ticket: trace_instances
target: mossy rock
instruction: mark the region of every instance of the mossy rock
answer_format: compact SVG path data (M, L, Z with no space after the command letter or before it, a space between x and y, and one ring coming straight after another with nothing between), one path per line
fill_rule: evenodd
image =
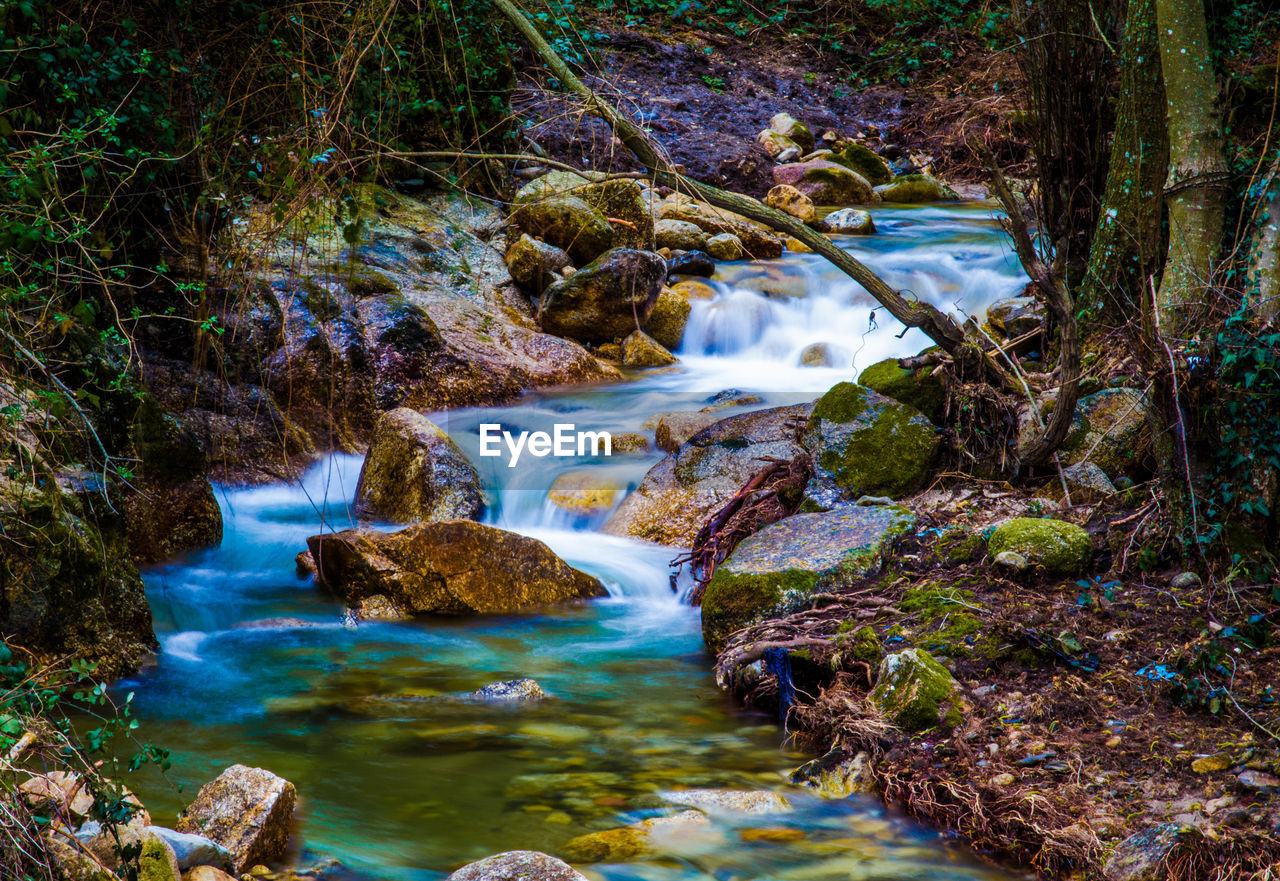
M677 363L678 359L650 336L636 329L621 342L623 366L632 369L663 367Z
M885 202L900 203L916 203L960 201L959 195L953 190L930 175L924 174L913 174L896 177L890 182L876 187L876 192Z
M375 426L373 438L359 474L355 495L356 507L361 513L397 523L467 519L478 520L484 510L482 484L475 469L448 435L425 416L408 407L383 412Z
M568 252L579 265L592 261L610 248L615 240L615 232L603 213L578 196L564 195L521 204L513 214L513 218L522 231Z
M893 177L892 171L882 158L869 148L859 143L848 143L833 152L828 158L832 161L843 165L860 174L873 185L889 184Z
M834 641L839 650L841 660L859 662L874 665L878 664L883 655L882 640L873 627L866 625L859 627L851 620L845 620L839 627Z
M837 384L817 402L801 440L814 458L814 483L850 499L866 494L900 498L920 488L932 474L940 441L936 427L917 410L865 387L847 382Z
M939 424L943 419L946 397L945 384L933 367L920 368L912 370L903 369L896 358L889 358L867 367L858 378L858 383L896 401L913 407L934 423Z
M953 728L963 720L963 704L959 696L959 685L948 670L926 651L914 648L886 656L881 662L875 686L867 699L897 726L907 732L918 732L938 727Z
M1153 445L1151 429L1151 404L1144 392L1129 388L1115 388L1101 391L1083 398L1078 402L1076 412L1089 429L1078 439L1069 437L1062 450L1063 464L1074 464L1087 460L1098 465L1111 481L1123 476L1135 476L1150 467L1153 454Z
M151 833L144 839L138 861L137 881L179 881L181 874L174 850L159 835Z
M733 632L751 624L788 614L806 605L813 593L846 585L877 570L887 550L917 522L909 510L898 506L848 507L828 512L795 515L766 527L743 541L716 570L702 600L703 637L711 651L719 651Z
M1009 551L1019 554L1051 575L1073 576L1081 574L1092 560L1093 546L1088 534L1078 526L1064 521L1047 518L1015 518L998 525L987 541L987 551L993 558L1002 552Z
M819 225L822 232L846 235L869 235L877 232L872 216L869 212L852 208L842 208L831 212L824 217Z
M668 287L664 286L661 290L650 314L645 330L651 337L668 350L674 351L679 348L691 310L691 305L687 290L679 287Z
M774 180L778 184L790 185L808 197L817 205L852 205L873 203L879 200L872 185L859 174L842 165L822 159L776 166L773 171Z
M619 248L607 252L569 277L551 284L540 299L539 319L544 331L584 342L605 343L626 336L647 321L658 299L667 276L667 265L657 253Z
M815 138L810 128L786 112L780 112L770 119L770 130L789 139L799 148L802 153L813 150L815 145Z

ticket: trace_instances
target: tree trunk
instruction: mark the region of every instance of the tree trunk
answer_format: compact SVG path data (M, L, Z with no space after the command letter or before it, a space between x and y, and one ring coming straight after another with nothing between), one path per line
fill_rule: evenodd
M1195 332L1197 314L1205 304L1213 263L1222 243L1228 175L1224 157L1217 102L1217 86L1212 69L1203 0L1156 0L1156 15L1161 62L1165 87L1170 158L1164 193L1169 212L1169 242L1166 265L1156 299L1162 333L1183 339Z
M1160 261L1162 193L1168 158L1168 133L1163 119L1151 109L1165 105L1156 22L1156 0L1129 0L1121 53L1120 93L1116 109L1116 126L1102 205L1089 254L1088 267L1077 299L1083 308L1094 313L1107 312L1123 321L1140 310L1147 280L1155 273Z
M1280 159L1276 159L1264 180L1254 218L1255 242L1251 258L1248 279L1252 297L1251 308L1253 319L1261 329L1277 324L1280 317ZM1256 284L1256 293L1251 289Z

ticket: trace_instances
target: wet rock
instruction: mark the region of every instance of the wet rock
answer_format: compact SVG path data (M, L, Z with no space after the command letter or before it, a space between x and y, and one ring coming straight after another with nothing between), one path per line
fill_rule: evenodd
M541 852L531 851L511 851L494 855L466 865L449 875L446 881L590 881L586 877L561 860Z
M700 227L687 221L672 219L658 220L654 227L656 247L688 251L703 250L709 237Z
M690 301L704 301L714 299L718 292L716 286L702 278L692 278L683 280L673 285L671 289L676 293Z
M900 203L920 203L929 202L960 201L960 197L949 187L927 174L909 174L898 177L886 184L876 187L876 191L885 202Z
M962 718L962 704L959 685L948 671L927 652L914 648L885 656L878 669L876 684L867 699L903 731L916 732L940 726L949 728L959 724Z
M745 249L740 239L732 233L720 233L709 238L706 243L706 253L717 261L735 261L743 259L745 255Z
M867 235L875 233L876 229L871 214L865 211L851 208L843 208L832 212L822 219L820 227L823 232L838 234Z
M1103 868L1103 874L1107 881L1163 881L1168 863L1187 842L1187 838L1180 834L1179 824L1165 823L1141 831L1128 837L1116 845Z
M637 330L628 335L622 342L622 365L632 369L662 367L677 363L678 359L652 338L643 332Z
M315 562L311 555L309 550L305 550L298 553L295 557L295 568L296 574L300 577L314 576L317 572Z
M646 189L639 181L626 179L613 179L591 184L582 192L581 197L598 210L610 221L614 231L611 246L615 248L653 249L655 236L654 222Z
M770 129L765 129L758 134L756 140L763 147L770 157L776 158L783 154L794 151L795 155L800 155L801 149L798 144L790 138Z
M383 594L375 594L364 598L354 605L351 610L353 615L357 620L390 622L410 620L413 616Z
M789 801L781 794L768 791L752 790L689 789L660 791L657 796L672 804L691 807L704 812L743 815L773 814L787 812L792 809Z
M673 351L679 348L691 310L690 300L686 291L664 286L660 292L644 330L656 341L667 349Z
M912 407L936 424L942 421L946 397L945 385L933 366L909 370L902 368L897 358L889 358L867 367L858 377L858 383L880 394Z
M794 515L764 528L743 540L715 571L702 599L702 623L704 640L711 651L719 651L733 632L759 621L783 616L808 605L813 594L838 589L879 570L883 558L898 538L911 529L917 520L908 509L896 506L844 507L829 512Z
M769 190L764 199L764 204L790 215L807 224L813 223L816 219L816 207L812 199L791 185L783 184L775 186Z
M147 826L143 832L161 838L170 848L175 856L177 867L183 871L199 866L211 866L229 871L234 868L231 854L225 847L202 835L183 833L160 826Z
M854 142L845 142L830 153L827 159L845 166L858 173L874 186L888 184L892 180L893 174L887 163L877 154L865 145Z
M181 871L174 850L165 838L148 829L141 840L141 850L138 859L137 881L180 881Z
M672 453L697 433L723 419L723 414L716 410L702 410L678 412L662 415L655 430L655 442L659 449Z
M1151 403L1140 390L1125 388L1116 388L1098 392L1081 399L1077 405L1077 413L1089 428L1081 437L1063 445L1061 457L1065 465L1087 460L1097 464L1112 481L1146 468L1152 459L1151 420Z
M715 273L715 265L709 254L702 251L687 251L674 256L666 262L668 276L687 275L710 277Z
M525 678L488 684L467 696L477 701L492 702L505 702L536 701L543 700L549 697L536 680Z
M649 447L649 441L644 435L633 432L628 433L616 434L612 436L612 453L616 455L621 453L638 452L646 452Z
M237 881L234 877L212 866L197 866L186 872L182 877L182 881Z
M614 230L602 213L582 199L575 196L555 196L539 201L530 201L520 205L513 215L513 219L524 233L567 251L576 262L585 263L593 260L612 246L614 239Z
M1046 320L1046 312L1044 306L1034 297L1013 297L997 301L987 308L987 321L1008 338L1013 339L1034 331L1043 330Z
M225 848L231 855L234 871L240 873L255 865L276 860L284 854L290 833L293 814L296 806L296 791L292 783L266 770L237 764L229 767L214 780L204 785L179 818L178 831L205 836Z
M614 248L568 278L554 283L543 294L539 316L543 330L585 342L608 342L626 335L647 321L666 279L667 267L661 257L651 252Z
M815 144L815 139L813 133L804 123L800 122L788 113L781 112L774 115L770 120L769 126L770 130L788 138L797 145L800 150L804 152L813 151Z
M540 541L469 520L417 524L390 534L361 528L309 537L308 545L319 568L319 582L352 603L374 594L384 594L399 606L414 613L460 614L505 612L572 599L605 596L605 590L598 580L569 566Z
M603 528L610 534L627 535L668 545L689 546L709 514L723 506L763 465L760 457L791 459L803 452L795 438L798 426L809 416L811 404L761 410L725 418L696 433L673 453L651 469L634 492L629 495Z
M608 512L625 491L624 486L595 472L569 472L558 477L548 492L548 500L561 509L576 514L589 516ZM625 444L620 444L620 436L612 437L611 454L623 452Z
M724 210L700 203L683 203L674 202L661 205L656 209L660 218L686 221L696 225L709 234L733 233L742 241L748 256L758 260L776 259L782 255L782 239L775 233L748 219Z
M675 839L688 836L688 832L701 833L711 832L709 819L701 811L691 810L668 816L647 819L628 826L584 835L572 839L564 845L564 851L570 858L584 862L615 862L632 860L646 855Z
M940 441L935 427L917 410L854 383L838 383L816 403L801 441L813 456L814 478L811 484L818 491L831 491L851 499L864 494L901 498L922 486L932 473Z
M818 367L827 367L834 366L834 358L829 345L825 343L816 343L805 347L800 354L800 363L805 366Z
M843 749L837 748L823 756L809 761L793 771L790 776L791 782L814 791L823 798L842 799L854 794L872 792L874 788L868 765L869 759L864 751L850 757Z
M560 248L533 238L527 234L522 234L507 252L506 261L513 280L539 296L547 285L560 276L561 271L571 263L568 253Z
M1023 556L1031 565L1039 567L1051 575L1075 576L1083 572L1092 560L1093 546L1088 534L1078 526L1064 521L1046 518L1015 518L1002 523L995 528L988 540L988 551L993 557L1005 552L1012 552Z
M824 160L777 165L772 173L777 184L789 184L819 205L855 205L875 203L879 198L869 182L858 174L842 165Z
M356 508L365 515L398 523L479 518L484 509L481 484L475 469L445 432L419 412L406 408L399 408L382 414L375 426L372 442L361 469L355 495Z

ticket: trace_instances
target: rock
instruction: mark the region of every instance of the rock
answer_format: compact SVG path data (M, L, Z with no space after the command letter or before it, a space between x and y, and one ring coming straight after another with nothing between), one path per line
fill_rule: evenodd
M843 208L832 212L822 219L820 225L821 231L836 234L867 235L876 233L876 229L871 214L866 211L850 208Z
M1112 495L1116 494L1117 490L1102 469L1093 462L1085 461L1062 468L1061 477L1066 483L1072 502L1078 504L1087 504L1099 502ZM1048 487L1055 499L1061 495L1061 481L1051 481Z
M507 252L505 259L513 280L539 296L547 285L559 276L561 271L572 262L567 252L553 245L537 240L523 233Z
M664 219L656 222L654 226L655 239L657 247L688 251L703 250L707 242L709 235L698 226L687 221L672 219Z
M868 367L858 376L858 384L914 408L935 424L942 423L946 399L945 385L933 366L909 370L902 368L897 358L888 358Z
M1166 867L1176 853L1185 845L1186 839L1180 835L1179 824L1165 823L1141 831L1123 840L1115 846L1103 869L1103 874L1107 881L1163 881L1167 876Z
M307 542L319 569L318 581L352 603L374 594L385 594L396 604L413 613L459 614L507 612L571 599L597 597L607 593L598 580L569 566L540 541L469 520L415 524L392 534L362 528L313 536Z
M687 411L664 414L660 417L655 430L655 443L663 452L674 453L683 444L697 433L723 419L723 414L716 409L705 409L697 411Z
M169 846L175 856L177 867L183 871L199 866L210 866L230 871L234 868L231 854L225 847L202 835L183 833L160 826L146 826L144 832L162 839Z
M854 794L873 792L874 788L868 764L869 759L864 751L850 757L842 748L834 748L824 756L811 760L791 772L790 779L792 783L811 789L823 798L832 799L844 799Z
M93 807L94 799L81 776L71 772L57 770L28 777L19 787L27 804L43 813L60 817L70 825L76 825L88 816Z
M514 200L517 207L512 217L524 228L523 215L537 212L539 206L554 203L559 200L577 200L599 215L610 228L608 243L594 253L577 253L569 246L532 230L526 231L562 247L583 263L610 247L645 249L653 245L653 221L643 186L638 181L622 179L596 180L570 172L555 171L538 178L521 188ZM617 224L609 224L610 219L624 221Z
M449 875L446 881L589 881L586 877L561 860L541 852L531 851L511 851L498 854L467 864Z
M614 455L632 452L647 452L649 445L648 439L640 433L630 432L629 433L613 434L612 439L612 451Z
M1149 400L1141 391L1127 388L1116 388L1101 391L1081 399L1077 405L1077 413L1087 424L1088 430L1077 440L1063 446L1061 456L1064 464L1075 464L1086 459L1098 465L1112 481L1148 466L1152 458L1151 407Z
M352 609L352 613L356 620L389 622L411 620L413 616L382 594L374 594L360 600Z
M296 574L300 577L305 577L314 576L317 572L314 559L311 556L309 550L303 550L294 557Z
M792 811L791 803L782 794L767 791L749 790L687 789L661 791L657 793L661 799L672 804L691 807L705 812L744 815L774 814Z
M697 810L688 810L672 815L652 818L624 827L579 836L564 844L565 855L582 862L617 862L633 860L650 853L658 845L687 836L691 830L705 834L710 831L710 822L706 815Z
M550 697L535 680L526 678L491 683L468 695L470 699L487 702L511 702L543 700Z
M814 593L836 590L878 570L883 559L896 540L914 526L916 519L909 510L898 506L848 507L826 512L793 515L764 528L743 540L717 568L702 598L702 623L704 640L711 651L718 652L733 632L759 621L783 616L806 606Z
M1237 775L1238 784L1245 789L1258 792L1272 792L1280 790L1280 778L1272 774L1257 770L1246 770Z
M777 165L772 172L776 184L789 184L819 205L840 205L869 204L879 200L871 184L858 174L842 165L824 160Z
M67 881L119 881L119 877L92 853L71 842L66 836L54 833L46 833L44 841L50 860L58 874L54 876Z
M1006 772L994 776L991 782L995 785L1006 787L1012 785L1016 780L1013 774Z
M714 263L709 254L702 251L687 251L675 255L666 262L667 276L684 275L690 275L706 277L712 276L715 271Z
M514 196L513 203L519 205L535 202L562 195L580 195L593 181L585 175L565 170L553 170L534 179L520 188Z
M1030 563L1025 555L1012 551L1005 550L995 555L994 559L994 563L998 566L1018 572L1026 571L1030 567Z
M704 301L714 299L718 293L717 289L711 283L699 278L685 279L671 286L671 290L688 301Z
M165 838L148 829L142 838L141 849L138 859L137 881L180 881L181 872L174 850Z
M1223 753L1209 756L1205 756L1195 759L1191 764L1192 770L1197 773L1205 774L1223 771L1232 766L1233 760L1231 755Z
M893 174L886 162L876 153L864 145L854 142L847 142L830 153L827 159L845 166L858 173L874 186L887 184L892 180Z
M556 196L540 201L532 201L521 204L511 217L523 232L565 250L577 263L587 263L611 248L614 240L614 230L603 214L582 199L575 196Z
M723 506L752 476L766 466L759 457L790 459L804 452L795 439L796 423L807 418L811 404L761 410L725 418L694 434L672 454L651 469L634 492L627 496L605 525L605 533L627 535L667 545L689 546L709 514Z
M812 199L791 185L781 184L770 189L763 200L765 205L790 215L804 223L811 224L816 220L816 207Z
M792 154L799 155L801 151L799 146L793 140L770 129L766 129L757 134L756 142L761 145L771 158L776 158L784 154Z
M721 233L708 238L706 244L706 253L717 261L735 261L743 259L745 255L745 249L740 239L732 233Z
M772 131L789 139L803 152L808 152L814 149L815 139L811 130L786 112L781 112L774 115L770 120L769 126Z
M806 244L798 239L792 237L787 239L786 247L789 252L811 254L816 252Z
M644 332L637 330L629 334L622 342L622 365L632 369L662 367L677 363L678 359Z
M747 253L752 259L765 260L779 258L783 252L782 240L776 233L748 219L724 210L700 203L687 203L669 202L656 208L658 218L686 221L695 224L709 234L733 233L741 240Z
M940 440L935 427L915 409L864 387L847 382L837 384L816 403L800 442L813 454L814 478L811 483L815 490L831 492L850 499L866 494L900 498L920 488L931 475Z
M963 704L960 697L960 687L950 673L927 652L914 648L885 656L878 669L876 684L867 699L903 731L916 732L940 726L950 728L959 724L962 719Z
M186 872L182 877L182 881L238 881L234 877L218 869L211 866L197 866Z
M681 289L664 286L661 291L650 315L645 330L653 339L668 350L678 350L691 310L691 305L687 292Z
M987 321L1009 339L1013 339L1034 331L1043 329L1047 319L1045 308L1038 300L1032 297L1015 297L998 300L987 308Z
M1083 572L1092 560L1093 546L1088 534L1078 526L1060 520L1044 518L1014 518L998 525L989 537L987 545L989 553L996 557L1007 550L1021 555L1032 565L1040 567L1050 575L1076 576Z
M800 362L803 366L822 367L834 366L834 359L829 345L825 343L816 343L805 347L800 354Z
M555 282L547 288L542 297L539 318L544 331L586 342L608 342L626 335L647 321L666 279L667 267L661 257L651 252L614 248L568 278Z
M1178 573L1170 582L1170 587L1175 590L1192 590L1202 586L1202 580L1197 573L1189 571Z
M876 187L876 191L885 202L902 203L916 203L950 201L960 201L959 196L949 187L927 174L909 174L898 177L886 184Z
M292 783L266 770L237 764L229 767L215 779L202 787L194 800L181 815L178 822L178 831L203 835L225 848L231 854L234 872L240 873L255 865L276 860L284 854L290 833L293 814L296 806L296 791Z
M365 515L398 523L480 518L485 508L479 476L471 464L446 433L419 412L406 408L398 408L382 414L375 426L371 443L359 475L355 495L356 509Z
M581 472L571 472L558 476L548 492L548 500L559 508L575 514L589 516L604 513L610 510L625 491L625 486L591 471ZM612 437L612 455L624 451L620 449L619 436Z

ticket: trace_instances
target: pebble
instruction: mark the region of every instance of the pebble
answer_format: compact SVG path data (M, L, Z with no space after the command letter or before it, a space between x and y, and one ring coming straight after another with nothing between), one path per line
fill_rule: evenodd
M1170 583L1171 588L1177 590L1185 590L1195 588L1201 586L1202 581L1199 575L1194 572L1186 571L1179 574L1172 579Z
M1112 748L1118 747L1122 743L1122 739L1119 735L1114 735L1106 740L1105 746Z
M1015 777L1010 773L1006 772L998 775L992 778L992 783L999 786L1007 786L1012 785L1015 781Z
M1242 786L1248 789L1261 792L1280 789L1280 779L1273 775L1262 771L1248 770L1237 775L1237 779Z
M1030 566L1026 557L1013 551L1004 551L996 555L995 559L995 563L1000 566L1018 571L1024 571Z
M1224 753L1210 756L1206 756L1195 759L1191 765L1192 770L1197 773L1206 774L1225 770L1233 764L1231 756Z

